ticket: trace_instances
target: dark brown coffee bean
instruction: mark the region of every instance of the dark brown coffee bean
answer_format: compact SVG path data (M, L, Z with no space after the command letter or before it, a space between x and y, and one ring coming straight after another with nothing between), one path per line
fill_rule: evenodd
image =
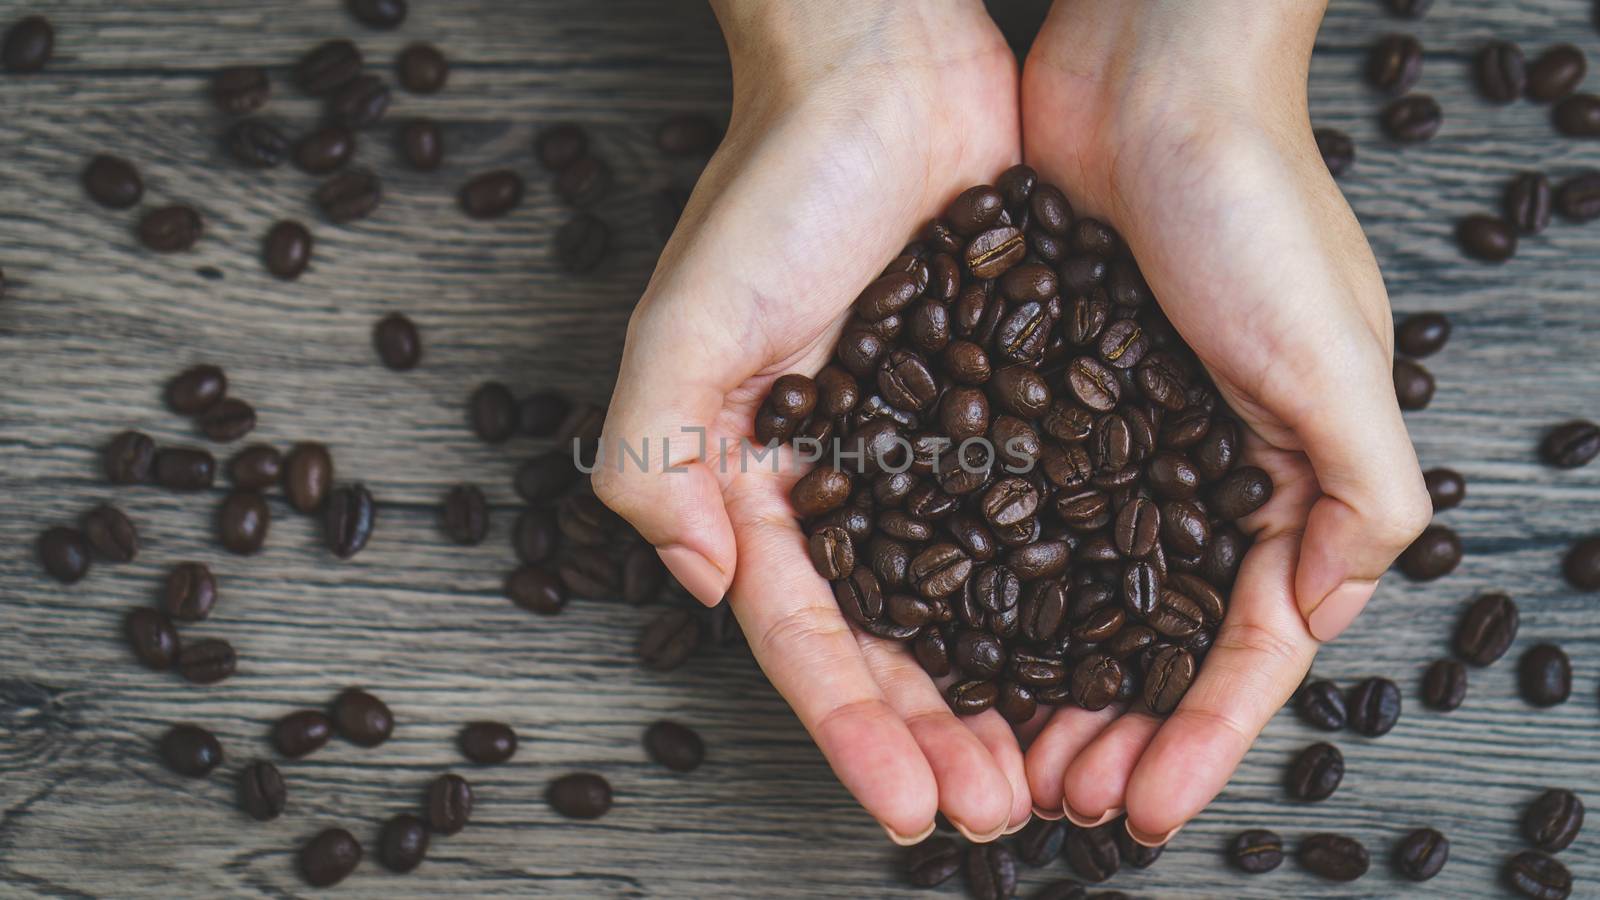
M570 452L552 451L531 458L518 469L514 479L515 489L522 498L531 503L543 503L554 499L564 492L579 476Z
M113 484L144 484L152 480L155 452L155 442L148 436L140 432L130 430L119 433L106 446L102 454L103 466L108 480Z
M936 835L906 849L903 865L908 882L914 886L923 888L934 887L947 881L961 869L964 854L959 844L952 838Z
M325 746L332 736L334 724L332 719L320 710L300 710L281 717L274 725L271 736L274 746L286 757L301 758Z
M20 74L41 71L53 54L54 30L49 21L42 16L32 15L18 20L6 30L0 42L0 67L11 73Z
M1550 47L1528 64L1526 72L1527 85L1526 92L1528 99L1537 103L1545 103L1555 101L1567 96L1577 89L1586 74L1586 60L1582 50L1572 44L1562 43Z
M535 156L544 168L553 172L560 172L588 154L588 139L586 134L580 127L570 124L559 124L543 130L537 136L535 142Z
M1337 747L1328 743L1317 743L1308 747L1299 754L1290 766L1287 779L1287 785L1290 795L1296 799L1306 801L1318 801L1326 799L1334 793L1342 780L1345 770L1344 759Z
M657 671L668 671L681 666L697 649L700 639L700 627L698 622L687 610L675 609L661 614L651 621L641 633L636 648L638 658L645 667Z
M622 593L624 601L633 606L641 606L658 600L667 579L668 574L655 548L647 544L639 543L630 548L625 555L622 570Z
M229 115L245 115L265 105L270 96L270 83L266 70L257 66L233 66L219 69L211 80L211 97L220 110Z
M588 213L577 213L558 230L554 246L557 259L565 271L574 274L583 274L594 270L604 258L609 247L610 229L602 220Z
M90 510L81 519L82 538L98 557L106 562L123 563L132 561L137 555L139 543L136 528L122 511L110 505L103 504Z
M557 813L568 818L587 820L600 818L610 810L613 800L611 785L600 775L589 773L574 773L562 776L552 781L546 792L546 800Z
M1193 654L1181 647L1167 646L1157 652L1148 664L1144 682L1143 699L1145 706L1155 715L1167 715L1174 711L1194 680L1197 665Z
M331 173L346 164L354 154L356 143L355 135L347 128L341 125L326 125L300 139L293 151L293 163L304 172L318 175Z
M157 671L165 671L173 665L179 654L180 643L178 633L168 618L157 610L147 607L135 607L129 611L124 620L124 633L137 658L147 667Z
M1425 672L1421 691L1423 703L1431 708L1441 711L1450 711L1459 707L1464 699L1468 685L1468 677L1465 667L1458 661L1447 659L1433 661Z
M1419 410L1425 408L1431 400L1435 389L1435 381L1431 373L1418 363L1402 358L1396 358L1393 365L1393 378L1398 405L1404 410Z
M1555 644L1543 643L1534 646L1525 652L1519 663L1519 684L1522 696L1530 704L1537 707L1550 707L1563 703L1570 697L1572 685L1571 662L1564 650Z
M1571 845L1581 830L1585 812L1581 799L1571 791L1562 789L1552 789L1544 792L1526 809L1521 824L1524 837L1541 850L1552 853L1561 851Z
M966 246L965 262L973 277L984 279L997 278L1022 260L1026 252L1026 244L1022 233L1013 227L1002 225L976 234Z
M499 218L513 211L521 202L525 186L519 174L509 170L496 170L476 176L470 180L461 188L458 197L462 210L472 219L492 219Z
M514 435L517 425L517 408L515 399L509 388L498 382L486 382L478 387L470 397L468 407L470 425L479 439L489 443L503 443Z
M161 207L151 211L142 218L137 229L139 238L146 248L158 253L172 253L190 250L203 234L203 222L198 212L192 207L180 204Z
M102 206L113 209L124 209L137 205L144 193L142 180L136 168L128 160L107 155L98 155L93 157L82 173L82 183L90 198Z
M314 243L311 233L300 223L289 219L277 223L269 230L263 242L262 256L263 264L269 273L282 280L295 280L304 272L311 260Z
M273 124L263 119L247 118L230 125L223 138L223 146L233 159L246 167L262 169L277 167L289 156L290 140Z
M302 847L299 856L300 872L307 883L315 887L328 887L340 883L357 868L363 857L362 847L351 833L341 828L330 828L320 832Z
M819 574L830 581L847 577L855 567L855 556L853 544L848 533L840 526L824 526L813 532L808 540L808 551L813 564Z
M1018 857L1029 865L1037 867L1046 865L1054 861L1061 853L1070 825L1065 822L1048 820L1034 816L1016 837L1016 848Z
M581 209L593 207L609 194L613 183L612 169L601 159L594 156L583 156L560 170L553 182L553 187L557 195L568 204Z
M1147 868L1155 863L1165 851L1165 846L1148 847L1135 841L1126 826L1126 816L1113 821L1111 828L1119 851L1120 863L1142 869ZM1102 893L1096 898L1104 898Z
M1381 127L1391 139L1403 143L1415 143L1429 140L1438 132L1443 120L1441 107L1431 96L1415 94L1395 100L1385 107L1380 118Z
M1445 468L1435 468L1424 472L1424 481L1435 513L1457 507L1464 499L1466 488L1463 476L1454 470Z
M691 729L678 723L666 720L659 720L646 729L643 740L647 752L654 761L675 772L692 772L700 766L704 758L704 745L699 735Z
M1529 850L1518 853L1508 861L1505 870L1505 879L1515 891L1523 896L1537 900L1565 900L1571 895L1572 881L1570 870L1558 860L1542 852Z
M1401 711L1401 697L1398 687L1390 680L1383 678L1369 678L1359 683L1352 689L1347 699L1349 725L1355 732L1371 737L1377 737L1389 732L1398 721Z
M419 363L422 355L422 347L418 330L413 321L403 314L392 313L377 321L373 331L373 342L379 358L386 367L395 371L409 371Z
M1460 539L1451 528L1435 525L1427 528L1402 552L1395 565L1409 578L1419 581L1433 580L1450 573L1460 563L1463 553Z
M287 798L287 790L280 772L271 762L257 759L241 770L238 783L238 800L240 807L246 814L259 821L267 821L277 818L285 809Z
M400 874L411 872L424 860L429 844L429 835L421 819L411 814L399 814L387 820L381 830L379 841L379 857L382 864L391 871Z
M1552 110L1552 121L1558 131L1564 135L1572 137L1591 138L1600 136L1600 97L1586 92L1569 96L1557 103Z
M440 776L430 784L425 794L424 807L426 811L428 824L433 831L447 836L456 834L463 830L470 820L474 797L470 786L466 780L455 774L446 774Z
M965 876L969 895L977 900L1006 900L1015 896L1017 885L1016 860L1010 849L1005 844L994 843L990 844L973 844L966 852Z
M913 654L919 664L931 677L942 678L950 674L951 670L950 652L943 634L936 628L924 628L913 642L912 647Z
M1506 594L1490 592L1479 596L1468 608L1460 620L1455 634L1455 648L1458 656L1468 663L1478 666L1487 666L1499 659L1509 648L1517 634L1520 617L1516 604Z
M542 564L527 564L510 573L506 578L503 587L504 595L518 606L531 612L543 615L556 615L563 610L568 600L567 586L562 578Z
M1391 34L1380 38L1369 53L1366 66L1366 78L1370 85L1389 94L1398 95L1406 93L1420 80L1423 64L1423 49L1415 37L1403 34Z
M315 513L321 508L330 489L334 475L334 464L328 449L320 443L305 442L294 445L286 456L283 465L283 481L285 493L291 506L299 512L307 514Z
M1122 666L1116 659L1100 654L1091 654L1078 661L1071 674L1072 698L1078 706L1091 711L1103 709L1116 699L1123 679Z
M1507 187L1503 202L1505 219L1521 233L1527 235L1539 233L1548 225L1551 213L1552 195L1550 182L1546 176L1537 172L1525 172L1518 175Z
M1257 829L1243 832L1236 836L1229 847L1229 859L1236 868L1248 874L1261 874L1277 869L1283 860L1283 840L1273 831Z
M1545 463L1556 468L1571 469L1584 466L1600 454L1600 426L1587 420L1573 420L1557 426L1546 433L1539 447L1540 456Z
M1323 833L1312 835L1301 842L1298 853L1298 858L1302 866L1314 874L1330 880L1346 882L1358 879L1367 873L1370 866L1370 857L1364 846L1354 839L1340 835Z
M1507 104L1521 97L1527 82L1527 75L1524 54L1516 44L1508 41L1496 40L1485 45L1475 58L1475 78L1480 93L1485 99L1498 104Z
M437 123L430 119L415 119L404 124L397 132L397 146L401 155L414 170L430 172L439 168L443 160L443 138L441 130Z
M163 608L172 619L184 622L201 621L208 617L217 600L217 582L207 565L195 562L183 562L173 567L166 578L162 595Z
M1345 132L1329 127L1321 127L1314 130L1314 137L1320 153L1331 175L1337 178L1346 173L1354 162L1355 154L1355 147L1353 142Z
M1324 731L1340 731L1346 723L1347 712L1343 694L1332 681L1320 680L1304 685L1297 693L1295 699L1296 709L1304 721Z
M488 503L481 489L471 483L453 486L447 493L441 509L441 529L448 538L457 544L469 546L481 543L487 534L489 523Z
M407 0L346 0L345 6L351 16L367 26L377 29L386 30L396 28L405 20L407 13Z
M375 523L376 504L367 488L361 483L335 488L329 495L324 513L324 529L326 544L335 556L341 559L349 559L362 550L370 539Z
M252 555L259 552L266 540L270 526L270 509L261 494L253 491L235 491L228 495L219 509L217 520L217 530L220 543L231 552L242 555Z
M1121 400L1121 387L1114 373L1097 360L1089 357L1078 357L1072 361L1067 370L1067 383L1075 398L1086 407L1098 412L1110 412Z
M167 447L156 451L152 465L153 479L157 484L170 490L183 491L198 491L210 488L214 482L215 472L215 459L209 452L198 448L184 447Z
M1432 5L1433 0L1384 0L1390 13L1401 18L1414 19L1421 19Z
M343 224L364 219L376 209L382 198L382 184L378 176L364 169L355 169L337 174L317 188L314 194L314 200L331 223Z
M314 48L300 59L293 72L296 83L305 93L314 96L323 96L331 93L353 80L360 75L363 63L362 54L353 42L342 39L326 41Z
M1113 877L1120 867L1120 855L1111 832L1113 823L1095 828L1081 828L1070 832L1066 840L1065 857L1075 874L1087 881L1098 883Z
M347 688L336 697L332 705L332 718L340 735L358 746L371 748L380 745L392 735L395 720L388 706L376 696L357 688Z
M212 442L223 443L235 441L250 433L255 428L256 416L254 408L246 402L233 397L225 397L196 417L196 426Z
M1580 590L1589 591L1600 590L1600 534L1577 540L1570 548L1563 561L1563 574L1570 585Z
M935 543L916 555L910 562L908 574L911 585L925 598L940 599L949 597L962 589L972 570L972 562L958 546L948 543Z
M1210 509L1213 515L1223 519L1233 520L1245 517L1264 506L1272 496L1273 486L1270 478L1265 471L1253 466L1242 466L1232 471L1212 489Z
M419 94L432 94L442 89L448 80L449 66L445 56L433 44L418 41L409 45L401 51L396 60L397 78L402 87L409 92Z
M996 683L992 681L974 680L955 681L946 691L947 702L956 715L961 716L977 715L993 707L997 703L999 692Z
M1405 355L1417 358L1429 356L1441 349L1448 340L1451 330L1449 321L1442 313L1426 312L1408 316L1400 323L1395 332L1396 348Z
M1419 882L1426 881L1438 875L1448 860L1450 843L1443 834L1432 828L1422 828L1409 833L1396 847L1394 859L1396 868L1408 879Z
M1600 217L1600 172L1586 171L1570 177L1560 183L1555 192L1555 205L1563 218L1580 223L1588 222Z
M177 665L179 673L185 680L198 684L212 684L222 681L234 674L237 664L237 656L231 644L222 639L206 639L191 643L185 643L180 650Z
M1005 207L1005 200L1000 191L990 185L978 185L964 191L954 199L946 209L944 220L956 234L971 237L995 225Z
M720 130L710 118L701 114L678 114L665 118L658 127L655 136L656 147L664 155L670 157L701 156L710 154L721 139Z
M851 485L849 476L828 467L817 467L799 479L791 491L790 499L798 515L804 518L816 517L842 506L849 496Z
M205 777L223 761L223 750L221 744L213 734L198 726L190 724L179 724L171 727L161 738L159 748L162 758L175 773L190 777Z

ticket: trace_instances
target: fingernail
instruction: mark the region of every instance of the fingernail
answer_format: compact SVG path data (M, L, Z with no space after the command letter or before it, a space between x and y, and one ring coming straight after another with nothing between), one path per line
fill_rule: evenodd
M1031 810L1035 816L1047 821L1057 821L1064 817L1064 811L1053 811L1036 806Z
M972 843L990 843L1006 833L1007 824L1003 824L987 834L980 834L973 832L960 823L952 821L958 831Z
M1075 825L1081 828L1090 828L1097 827L1113 819L1122 814L1123 808L1114 808L1106 811L1098 817L1092 817L1077 813L1064 799L1063 804L1063 811L1067 819Z
M1002 836L1009 836L1020 831L1028 825L1030 820L1025 820L1020 823L1006 828L1003 832Z
M901 835L887 825L880 822L880 825L892 841L898 845L904 847L912 846L923 841L934 831L935 823L931 822L919 834L912 836Z
M1134 827L1130 821L1125 821L1125 828L1130 837L1137 843L1148 848L1164 847L1180 830L1183 826L1174 827L1163 835L1153 837L1142 832Z
M717 605L722 599L727 588L727 575L699 553L681 545L667 545L657 549L658 554L667 568L683 587L703 604L709 607Z
M1344 632L1361 611L1374 592L1375 584L1359 582L1346 582L1333 590L1311 614L1307 620L1308 629L1318 641L1326 642L1334 639Z

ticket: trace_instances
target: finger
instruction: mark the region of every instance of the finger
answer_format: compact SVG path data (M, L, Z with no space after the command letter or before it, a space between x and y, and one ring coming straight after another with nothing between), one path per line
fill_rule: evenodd
M914 842L931 829L939 795L938 782L917 740L881 691L824 580L813 570L780 485L770 479L742 476L730 485L727 510L739 538L740 562L729 600L759 665L800 718L846 788L898 843Z
M1064 814L1078 826L1099 824L1065 807L1064 779L1066 771L1074 758L1120 714L1120 708L1112 707L1092 712L1078 707L1063 707L1056 710L1029 747L1025 762L1026 775L1036 815L1053 819L1059 818Z
M938 786L938 809L971 841L988 841L1002 833L1010 821L1013 789L991 749L951 711L940 690L903 647L866 635L858 635L861 651L873 676L890 705L906 724L930 766Z
M1065 808L1072 810L1074 819L1087 822L1093 827L1121 814L1126 807L1126 787L1137 762L1156 732L1160 721L1145 713L1126 712L1097 735L1070 763L1063 777L1063 792Z
M988 836L982 840L992 840L1003 834L1010 834L1026 825L1032 811L1023 755L1013 727L994 709L975 716L963 717L960 722L983 743L989 752L1007 781L1008 816L999 833Z
M1203 809L1220 791L1268 720L1282 707L1304 677L1319 645L1307 630L1293 599L1293 576L1301 537L1291 529L1261 536L1243 560L1226 618L1192 686L1174 713L1162 725L1134 769L1126 791L1129 833L1157 844Z

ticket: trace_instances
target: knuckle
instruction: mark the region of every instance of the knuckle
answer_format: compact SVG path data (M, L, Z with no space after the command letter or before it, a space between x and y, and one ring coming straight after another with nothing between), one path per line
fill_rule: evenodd
M839 647L853 647L848 626L835 607L831 614L822 606L800 606L784 612L764 631L758 640L756 650L759 659L768 659L779 653L789 656L800 653L818 657L804 659L803 666L829 667L837 661L831 658L839 654Z
M1230 651L1241 651L1256 657L1264 657L1264 666L1251 665L1253 669L1265 670L1269 667L1295 662L1299 654L1294 642L1270 629L1253 622L1225 622L1215 641L1214 649L1224 649Z

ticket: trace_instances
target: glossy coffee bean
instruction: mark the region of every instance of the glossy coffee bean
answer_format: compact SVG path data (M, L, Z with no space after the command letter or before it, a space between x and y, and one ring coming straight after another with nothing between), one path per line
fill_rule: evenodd
M565 272L573 274L583 274L594 270L604 258L610 243L610 227L601 219L588 213L577 213L557 231L554 247L557 260Z
M928 888L937 886L947 881L961 870L964 856L961 846L952 838L935 835L907 849L904 856L903 867L907 881L915 887Z
M267 538L271 523L270 509L261 494L253 491L235 491L226 497L218 512L217 521L217 531L220 543L231 552L242 555L252 555L260 551Z
M1436 468L1424 471L1424 481L1435 513L1459 506L1467 493L1464 478L1460 473L1448 468Z
M174 620L185 622L201 621L208 617L217 600L217 581L208 567L201 563L185 562L174 566L169 572L164 584L162 595L162 606Z
M1308 747L1297 756L1290 767L1286 782L1290 795L1296 799L1306 801L1320 801L1332 796L1342 780L1345 769L1344 758L1336 746L1326 743L1318 743Z
M328 548L339 559L349 559L362 550L370 539L375 524L376 504L371 494L363 484L353 484L334 489L329 495L324 512L324 535Z
M124 619L124 634L139 661L152 670L163 671L172 667L180 653L180 639L169 618L151 607L135 607L128 612Z
M262 107L270 97L270 81L266 71L258 66L244 65L227 67L218 70L211 80L211 95L214 102L221 111L230 115L245 115Z
M1320 154L1331 175L1338 178L1349 170L1355 159L1355 144L1345 132L1329 127L1321 127L1314 130L1314 137Z
M82 537L95 556L106 562L119 563L131 562L137 555L139 544L137 530L129 518L120 510L105 503L86 512L80 522Z
M396 65L398 81L406 91L418 94L432 94L442 89L448 80L449 64L442 52L434 45L424 42L418 42L409 45L397 56Z
M1519 685L1522 696L1530 704L1537 707L1549 707L1563 703L1570 697L1572 685L1572 674L1570 658L1558 645L1543 643L1534 646L1524 653L1519 663Z
M1461 541L1454 531L1445 526L1433 525L1426 528L1401 554L1395 566L1410 579L1418 581L1427 581L1439 578L1453 571L1461 561L1463 551Z
M401 155L414 170L426 172L437 170L443 162L444 142L442 131L436 122L430 119L414 119L404 124L397 133L397 145Z
M529 503L543 503L553 500L566 490L578 477L579 473L575 466L570 452L552 451L530 458L519 468L514 477L514 486L518 494Z
M274 224L263 240L262 253L263 265L271 275L281 280L295 280L304 272L311 260L314 243L311 233L301 223L291 220L284 220Z
M1520 234L1531 235L1543 231L1551 219L1552 189L1549 180L1542 172L1524 172L1515 177L1507 186L1503 201L1503 209L1505 220L1515 227Z
M136 205L143 196L144 188L140 174L133 164L122 158L106 155L98 155L93 157L82 173L81 180L90 198L100 205L112 209L125 209Z
M1468 685L1467 671L1462 663L1449 659L1440 659L1431 663L1424 674L1421 694L1423 703L1430 708L1441 711L1451 711L1459 707L1464 700Z
M1397 95L1406 93L1421 79L1423 60L1422 46L1414 37L1404 34L1391 34L1380 38L1368 54L1366 68L1366 79L1371 86L1387 93Z
M543 565L527 564L515 570L506 577L503 588L504 595L518 606L531 612L543 615L554 615L560 613L568 602L568 587L557 573Z
M1571 44L1563 43L1549 47L1526 66L1527 79L1526 94L1528 99L1537 103L1548 103L1567 96L1577 89L1586 74L1586 60L1582 50Z
M190 777L205 777L223 761L223 748L215 736L207 730L193 724L179 724L171 727L160 740L159 747L161 756L170 769L179 774Z
M414 322L403 314L391 313L379 320L373 327L373 344L381 362L392 371L408 371L416 367L421 360L423 351L419 332Z
M301 873L306 882L315 887L330 887L344 880L359 866L363 856L362 847L351 833L341 828L330 828L320 832L301 848L298 860Z
M1365 847L1357 840L1342 835L1321 833L1305 838L1300 844L1297 857L1301 865L1309 871L1325 879L1343 882L1354 881L1366 874L1370 867L1370 857Z
M1017 885L1016 858L1008 847L1000 843L975 844L968 848L966 855L965 876L969 895L977 900L1004 900L1014 897Z
M269 821L281 815L287 803L287 789L281 774L275 765L268 761L255 760L240 771L238 782L238 800L241 810L258 821Z
M1193 654L1182 647L1164 646L1148 662L1143 689L1143 700L1146 707L1155 715L1168 715L1176 708L1195 678L1197 664Z
M1442 349L1450 335L1451 329L1449 321L1442 313L1426 312L1408 316L1397 327L1395 333L1396 349L1403 354L1416 358L1426 357Z
M330 490L334 474L334 465L330 452L323 444L311 442L303 442L293 446L283 461L283 487L290 504L298 512L309 514L321 509Z
M217 683L231 677L237 666L237 655L230 643L220 639L205 639L195 642L185 643L180 650L177 666L180 676L192 683L205 685Z
M1465 662L1478 666L1490 665L1504 655L1516 637L1520 618L1517 606L1506 594L1493 592L1481 595L1469 606L1459 621L1454 640L1455 651Z
M15 74L32 73L42 70L52 56L54 43L54 28L44 16L32 15L18 20L7 29L0 41L0 68Z
M1260 874L1272 871L1280 866L1284 857L1282 840L1274 831L1255 829L1243 832L1235 837L1229 846L1228 857L1234 867L1248 874Z
M1442 111L1439 105L1430 95L1413 94L1394 101L1385 107L1380 118L1380 123L1385 133L1393 140L1403 143L1416 143L1429 140L1437 134L1443 121Z
M1061 854L1070 825L1063 821L1052 821L1034 816L1017 836L1015 841L1017 854L1022 861L1034 867L1047 865L1052 862Z
M1564 850L1573 843L1583 827L1585 810L1581 799L1571 791L1563 789L1551 789L1544 792L1527 807L1521 821L1522 835L1538 849L1552 853Z
M336 39L320 44L309 51L298 61L292 73L295 81L302 91L313 96L323 96L331 93L356 78L361 72L363 61L360 51L350 40Z
M1600 534L1577 540L1569 549L1563 561L1562 571L1567 581L1572 587L1586 591L1600 590Z
M149 436L137 431L124 431L115 436L103 449L102 460L107 480L113 484L144 484L152 480L154 460L156 451L154 442Z
M1086 881L1098 883L1113 877L1120 867L1120 855L1111 831L1115 823L1098 827L1074 829L1067 837L1064 853L1068 863L1075 874Z
M1560 469L1571 469L1584 466L1600 454L1600 426L1587 420L1573 420L1557 426L1546 433L1539 446L1539 455L1546 464Z
M482 491L476 485L464 484L454 486L447 493L441 510L441 529L450 540L461 545L475 545L482 542L487 534L489 523L488 503Z
M378 176L369 171L361 169L353 169L336 175L317 188L312 198L329 221L335 224L345 224L366 218L377 208L382 198L382 184Z
M1346 703L1342 692L1332 681L1321 680L1312 682L1302 687L1295 697L1296 709L1303 721L1325 731L1339 731L1345 726L1347 717Z
M274 746L285 756L291 758L300 758L323 747L331 738L334 726L331 718L320 710L300 710L286 715L275 722L271 735Z
M998 700L999 692L995 682L984 680L970 679L953 683L946 689L946 699L952 710L959 716L976 715L993 707Z
M1396 358L1393 364L1393 380L1398 404L1402 410L1414 411L1424 409L1431 402L1435 389L1435 381L1431 373L1418 363L1404 358Z
M692 772L700 766L704 758L704 745L699 735L691 729L678 723L661 719L648 727L644 733L643 742L649 756L658 763L675 772Z
M328 124L302 137L295 146L292 155L293 163L304 172L318 175L331 173L346 164L355 153L356 139L352 131L343 125Z
M393 732L394 718L388 706L375 696L358 688L350 688L341 692L334 700L332 706L332 718L339 734L356 745L363 747L375 747L387 740Z
M1401 694L1395 683L1385 678L1376 677L1363 680L1352 688L1347 699L1348 722L1352 730L1369 737L1376 737L1388 733L1398 721L1401 713Z
M697 649L701 638L699 622L687 610L675 609L663 613L649 623L642 631L636 646L637 657L646 668L657 671L668 671L681 666Z
M346 0L345 5L350 15L362 23L370 27L384 30L396 28L404 22L408 11L406 0Z
M391 93L387 84L379 77L372 75L361 75L338 89L328 99L327 110L329 119L336 124L352 129L369 128L381 121L390 103Z
M1212 514L1220 518L1229 520L1242 518L1262 507L1271 498L1273 486L1270 477L1262 470L1253 466L1241 466L1226 475L1212 490L1210 507Z
M1429 880L1438 875L1448 861L1450 842L1443 834L1432 828L1420 828L1406 835L1395 848L1394 860L1396 869L1409 880L1420 882Z
M1521 851L1509 860L1505 867L1505 879L1512 889L1522 896L1539 900L1566 900L1571 894L1573 878L1569 869L1557 859L1539 851Z
M1526 65L1523 52L1515 43L1496 39L1485 45L1475 58L1474 67L1475 80L1480 94L1491 102L1499 104L1511 103L1522 96L1527 83Z
M1581 223L1588 222L1600 217L1600 172L1586 171L1572 176L1561 182L1556 189L1554 200L1556 208L1562 217L1571 221Z
M148 212L140 221L137 228L138 237L145 247L157 253L175 253L191 249L202 235L204 228L200 214L192 207L180 204L161 207Z
M520 204L525 187L520 176L509 170L496 170L476 176L463 185L458 195L460 206L469 217L476 219L494 219L508 214Z
M282 164L290 153L290 141L276 125L264 119L249 118L233 123L223 136L223 147L235 161L246 167L259 169L272 168Z
M201 364L184 370L170 380L165 389L165 399L169 408L181 415L193 416L204 412L223 398L227 391L228 383L225 373L215 365Z
M392 872L403 874L413 871L425 858L430 840L426 827L421 819L411 814L397 814L385 822L379 835L379 858L381 863Z
M557 813L568 818L586 820L599 818L607 813L612 806L613 796L611 786L602 776L591 773L574 773L560 777L551 782L546 792L546 800Z
M1570 95L1557 103L1552 110L1552 122L1560 133L1572 137L1591 138L1600 136L1600 96L1586 93Z
M242 438L254 429L256 422L256 414L254 408L246 402L233 397L225 397L194 418L196 426L209 440L219 443L228 443Z
M431 830L444 835L453 835L462 831L470 819L474 798L470 785L460 775L446 774L440 776L431 783L426 791L424 807Z

